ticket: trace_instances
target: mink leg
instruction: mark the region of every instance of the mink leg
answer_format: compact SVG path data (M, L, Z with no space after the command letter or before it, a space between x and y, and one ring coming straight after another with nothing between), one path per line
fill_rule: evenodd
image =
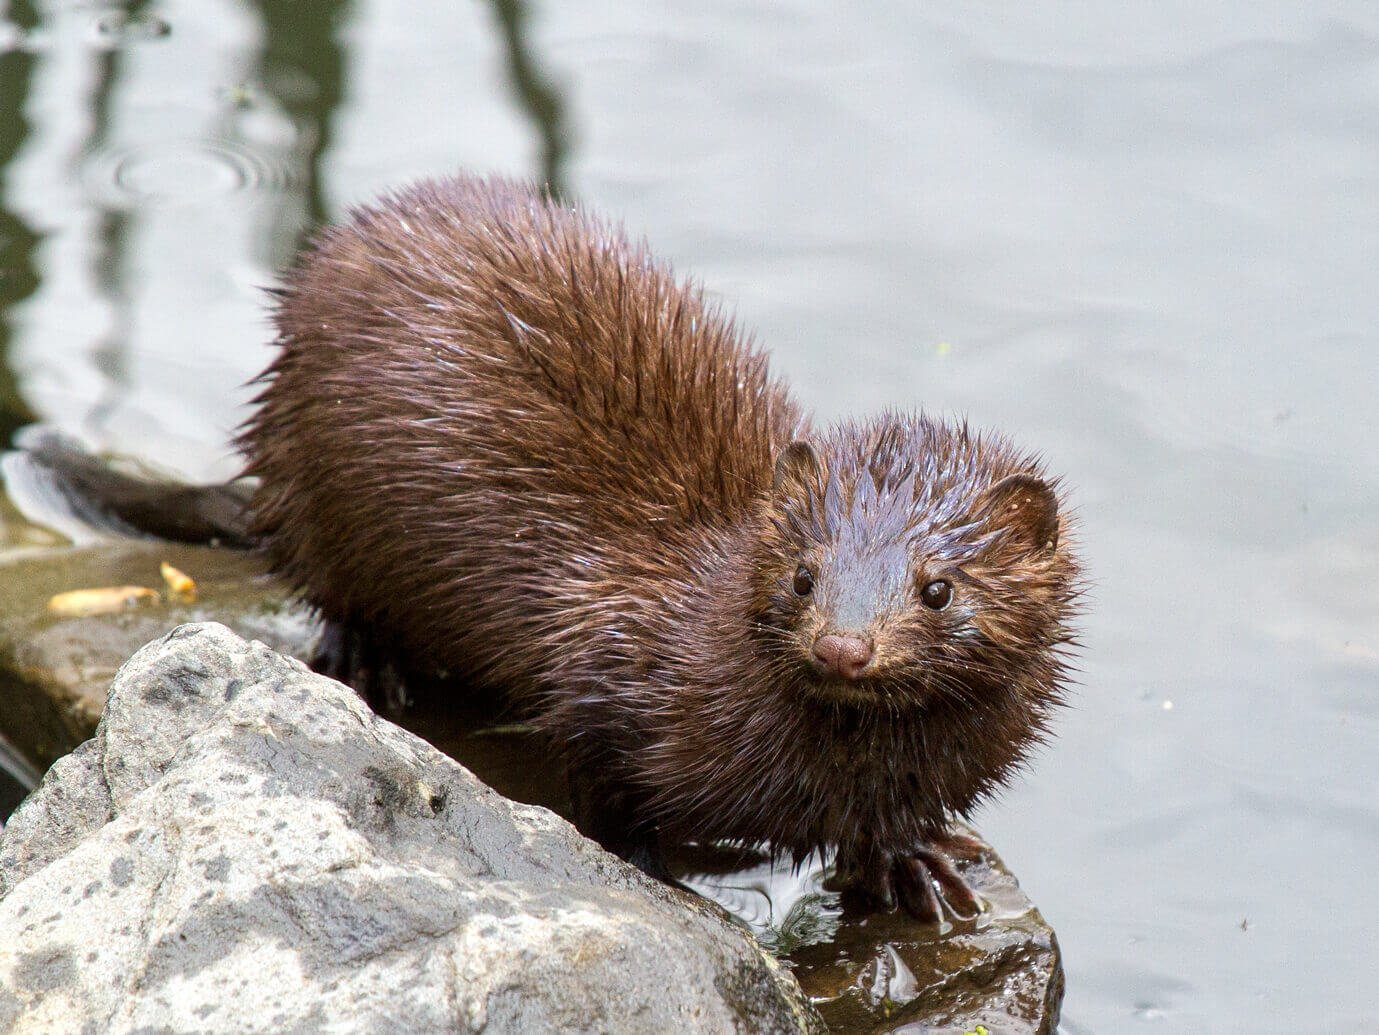
M893 879L894 861L892 856L872 846L864 844L855 846L848 850L840 849L834 865L834 876L826 882L826 887L843 892L845 898L851 900L863 909L871 911L890 911L896 907L895 884Z
M909 852L893 853L865 844L840 852L836 866L836 878L830 884L843 887L848 896L865 908L889 911L898 905L921 922L939 923L945 906L958 917L969 918L980 913L983 907L981 900L953 864L949 852L969 853L979 847L977 842L962 835L945 835L920 844Z
M569 779L575 824L580 831L649 876L666 883L676 884L664 860L656 825L644 819L640 795L626 785L589 775L590 766L571 767Z
M911 915L924 922L938 922L942 914L938 892L942 891L942 900L957 917L972 918L981 913L984 903L956 868L949 853L955 850L972 850L977 843L963 835L950 835L933 839L917 847L913 852L897 856L895 877L900 902Z
M315 671L349 685L375 710L399 711L412 703L404 680L376 636L370 630L355 624L322 619L322 635L310 664Z

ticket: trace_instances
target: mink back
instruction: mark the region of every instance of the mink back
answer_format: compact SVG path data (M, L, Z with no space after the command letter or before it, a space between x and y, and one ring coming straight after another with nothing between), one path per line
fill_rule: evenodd
M651 605L658 579L682 566L664 547L691 528L735 520L770 481L773 451L801 425L798 409L726 317L617 228L508 181L457 178L420 184L353 213L345 225L326 229L306 252L277 305L278 351L240 440L250 474L260 478L252 531L276 569L330 620L380 631L400 653L521 694L571 672L615 671L633 658L623 619Z
M800 854L818 849L908 851L997 789L1043 737L1063 691L1080 579L1065 500L1036 457L959 424L897 412L815 433L754 348L719 311L616 228L509 181L457 178L418 185L358 211L342 226L324 231L290 278L277 312L279 349L240 441L258 488L252 533L277 571L332 622L377 639L403 668L446 669L459 693L501 694L522 704L573 763L633 803L634 820L680 839L734 839ZM865 668L845 677L819 655L823 645L844 640L867 654ZM930 583L945 582L953 602L935 610L924 603Z

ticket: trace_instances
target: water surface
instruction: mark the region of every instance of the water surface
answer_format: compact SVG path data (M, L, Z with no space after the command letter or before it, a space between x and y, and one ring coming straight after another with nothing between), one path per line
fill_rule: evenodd
M554 178L561 189L618 216L740 312L805 400L827 418L889 406L930 408L1001 428L1043 453L1072 486L1091 575L1080 691L1032 773L976 818L1058 930L1069 969L1066 1032L1359 1031L1374 1027L1378 895L1368 869L1379 854L1379 423L1374 416L1379 367L1379 9L1368 3L1083 5L1027 4L721 4L565 5L182 1L126 7L19 1L0 24L0 390L7 431L35 416L192 477L224 477L236 468L227 443L269 349L262 294L310 224L401 180L460 167Z

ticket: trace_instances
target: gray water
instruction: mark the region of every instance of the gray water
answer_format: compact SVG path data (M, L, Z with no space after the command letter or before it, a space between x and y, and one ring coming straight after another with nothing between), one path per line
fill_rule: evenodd
M963 414L1040 449L1074 489L1091 576L1080 687L1054 742L1024 779L976 818L1058 930L1068 967L1065 1032L1350 1032L1375 1028L1379 849L1379 419L1379 9L1370 3L566 4L176 0L133 7L11 2L0 30L0 319L6 428L36 417L192 477L223 477L236 468L226 444L269 349L262 294L308 224L409 178L461 167L543 177L625 222L739 311L807 403L829 418L894 405Z

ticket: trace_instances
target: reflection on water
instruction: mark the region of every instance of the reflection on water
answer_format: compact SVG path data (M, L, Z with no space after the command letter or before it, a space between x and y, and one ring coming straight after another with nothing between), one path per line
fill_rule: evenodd
M292 186L298 174L282 156L264 153L251 143L231 140L165 141L119 148L106 148L97 140L83 166L82 179L93 202L108 210L136 209L142 205L193 202L237 191L283 192Z
M13 332L12 306L32 294L38 284L33 255L38 237L22 217L12 210L5 172L28 133L29 127L25 112L35 57L23 49L24 34L33 29L38 20L33 4L27 0L16 0L8 5L9 45L0 44L0 441L7 442L17 428L33 420L35 416L23 399L9 358L10 344Z
M564 102L549 73L541 69L529 41L529 5L523 0L490 0L506 47L509 76L516 96L539 133L541 141L540 166L536 179L548 187L553 195L560 197L568 193L564 178L564 166L570 145Z
M757 938L775 953L788 954L807 946L830 942L837 933L843 912L838 893L824 888L827 875L825 861L811 854L796 867L787 860L774 861L762 854L693 845L675 852L671 868L679 880L696 892L716 902L749 927Z
M88 345L91 364L102 376L103 393L93 399L86 418L87 430L97 433L127 394L129 378L128 357L132 299L126 276L131 257L127 253L132 215L126 206L97 205L94 239L99 245L92 255L90 271L96 290L108 306L108 317L101 336ZM102 15L96 20L95 35L105 46L94 54L94 81L90 102L93 114L89 136L82 150L87 156L83 171L99 168L101 163L92 159L110 147L112 97L123 62L123 43L157 38L166 33L138 31L147 3L137 0L125 10ZM92 187L104 188L107 184L92 184L89 177L83 178L88 194L98 196Z
M170 24L158 15L147 10L148 6L147 0L132 0L126 8L106 11L97 15L90 30L92 40L97 46L116 51L130 43L168 36L171 30Z
M307 225L319 224L328 218L322 191L322 162L332 143L332 124L343 96L345 77L345 52L339 43L352 7L344 0L303 0L291 3L257 0L253 6L262 24L262 47L248 81L258 83L290 121L297 138L300 158L300 180L305 189L305 218ZM299 225L283 225L276 240L289 242L295 250ZM273 269L284 265L288 256L274 256Z
M238 465L226 444L242 419L247 380L265 360L267 288L292 260L306 229L330 216L322 165L335 149L347 79L347 41L379 11L338 0L253 4L173 2L154 7L143 0L120 7L58 6L39 22L24 4L14 8L5 97L6 217L48 228L36 263L45 273L6 293L5 321L24 326L8 369L26 369L25 409L10 425L38 415L100 447L139 454L154 446L160 462L193 478L230 477ZM490 11L465 9L472 50L489 50L497 60L492 72L473 71L530 127L539 155L534 171L560 192L568 144L564 104L528 36L533 16L524 4L499 0ZM459 97L424 113L426 134L440 136L474 107ZM14 276L34 270L32 234L14 233L0 244L25 252L10 261ZM32 133L21 117L27 104L45 115ZM390 153L388 143L364 141L371 162ZM463 71L465 52L451 48L440 59ZM389 32L411 24L407 15L391 20ZM389 173L389 183L422 170Z
M140 56L138 45L168 37L167 25L139 0L124 10L99 16L96 29L109 46L95 53L91 132L79 173L84 195L96 213L95 247L90 258L93 286L107 308L100 335L89 343L88 357L104 389L91 403L81 430L95 442L107 440L107 426L131 403L130 336L151 317L142 286L128 282L128 266L159 223L176 221L189 208L215 204L222 198L251 198L257 227L250 245L253 260L268 271L288 262L309 209L321 208L314 169L325 146L331 103L339 100L338 48L328 45L338 4L288 5L313 32L302 33L265 21L261 50L244 56L246 76L253 67L279 107L239 85L221 90L209 124L196 136L141 135L129 141L115 102L124 67ZM297 41L312 58L311 69L295 67L287 40ZM208 272L220 259L214 236L202 242ZM311 117L288 125L285 119L301 107L304 93L310 102ZM169 329L184 334L186 325ZM303 83L319 84L303 91Z

